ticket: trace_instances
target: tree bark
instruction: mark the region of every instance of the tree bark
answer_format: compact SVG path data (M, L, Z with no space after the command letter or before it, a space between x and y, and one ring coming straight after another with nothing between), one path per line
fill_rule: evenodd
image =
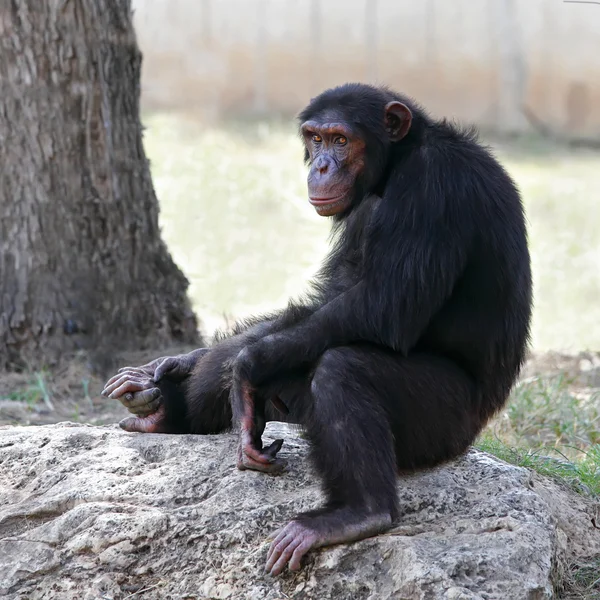
M89 351L99 360L120 349L197 342L197 324L186 295L188 281L173 262L159 232L158 205L143 147L139 108L141 56L132 27L130 0L0 0L0 368L47 365L76 350Z

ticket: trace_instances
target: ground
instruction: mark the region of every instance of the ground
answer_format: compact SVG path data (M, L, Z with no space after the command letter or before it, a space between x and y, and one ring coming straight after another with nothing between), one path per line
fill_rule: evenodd
M592 598L582 584L600 553L600 538L593 524L600 514L593 502L559 484L475 450L446 466L397 480L401 519L392 530L372 538L310 552L299 572L272 577L265 573L266 552L274 532L296 513L322 504L323 498L308 462L308 445L296 428L270 422L265 439L286 439L282 451L289 468L278 478L234 468L235 434L207 436L126 433L113 426L97 427L67 423L36 427L0 427L0 596L18 600L128 600L220 599L241 600L402 600L526 600ZM571 565L578 565L575 579Z

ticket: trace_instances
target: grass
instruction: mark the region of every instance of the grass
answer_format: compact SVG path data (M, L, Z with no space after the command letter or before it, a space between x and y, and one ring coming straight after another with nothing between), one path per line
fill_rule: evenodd
M531 377L521 380L515 387L505 411L491 423L478 440L477 447L513 464L533 469L542 474L565 481L578 492L600 497L600 391L587 387L582 387L580 381L563 373Z
M569 590L569 600L600 600L600 558L582 563L574 563L570 565L568 571L561 585Z
M116 407L104 407L107 403L101 399L95 404L92 395L99 396L92 388L100 392L102 381L91 375L81 357L75 357L56 370L29 370L4 374L0 379L0 403L9 400L9 404L0 405L0 424L11 423L31 424L52 423L64 420L78 421L83 420L100 422L107 422L101 415L108 408L109 422Z
M499 438L485 432L478 441L476 447L493 455L509 463L534 470L540 474L566 483L577 492L587 496L600 496L600 446L595 445L590 448L582 459L569 459L555 446L550 448L542 447L536 449L524 447L511 447ZM558 453L561 458L553 458L547 454Z
M47 373L44 371L35 371L29 375L30 379L28 383L22 387L18 387L8 394L8 399L26 404L28 407L33 408L37 405L43 403L50 410L54 410L47 384Z
M598 444L600 440L600 392L586 390L576 392L575 382L563 373L547 377L536 377L522 381L516 387L506 413L506 420L510 427L510 431L505 431L504 437L513 439L515 444L534 448L543 447L560 447L571 450L567 454L577 453Z

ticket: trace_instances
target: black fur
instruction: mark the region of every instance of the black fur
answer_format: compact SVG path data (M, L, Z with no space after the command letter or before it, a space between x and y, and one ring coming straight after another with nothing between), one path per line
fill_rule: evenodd
M504 405L524 359L528 340L531 308L531 276L524 215L520 196L509 176L473 134L444 121L433 120L411 100L386 89L351 83L322 93L300 114L300 121L335 117L353 126L366 143L366 166L356 183L352 206L343 215L334 217L334 244L307 298L278 313L238 326L231 336L220 341L196 368L185 392L187 415L175 428L196 433L215 433L230 427L232 416L229 394L233 369L258 389L258 413L265 401L266 419L290 420L304 424L312 446L312 458L324 484L327 501L325 509L298 518L311 529L343 528L343 520L381 513L397 518L396 473L432 466L464 453L491 416ZM390 143L383 124L384 106L393 99L405 103L413 113L412 127L404 140ZM278 396L290 412L286 416L266 401ZM244 409L236 404L234 414Z

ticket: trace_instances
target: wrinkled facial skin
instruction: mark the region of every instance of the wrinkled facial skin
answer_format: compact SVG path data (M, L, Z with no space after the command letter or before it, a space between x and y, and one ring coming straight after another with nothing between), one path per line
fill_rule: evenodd
M359 179L366 174L367 151L365 139L347 124L330 113L304 122L301 129L311 168L308 177L309 200L320 216L339 215L347 210L361 190ZM394 99L385 105L381 115L385 131L381 144L391 144L399 142L408 134L412 124L412 113L408 106ZM366 179L374 179L373 169L374 165L369 164L369 175ZM373 185L375 181L363 181L367 186Z
M354 189L357 179L364 170L365 144L347 125L334 121L324 122L309 120L302 124L301 129L311 166L308 178L308 186L309 200L320 216L332 216L346 211L352 203Z

